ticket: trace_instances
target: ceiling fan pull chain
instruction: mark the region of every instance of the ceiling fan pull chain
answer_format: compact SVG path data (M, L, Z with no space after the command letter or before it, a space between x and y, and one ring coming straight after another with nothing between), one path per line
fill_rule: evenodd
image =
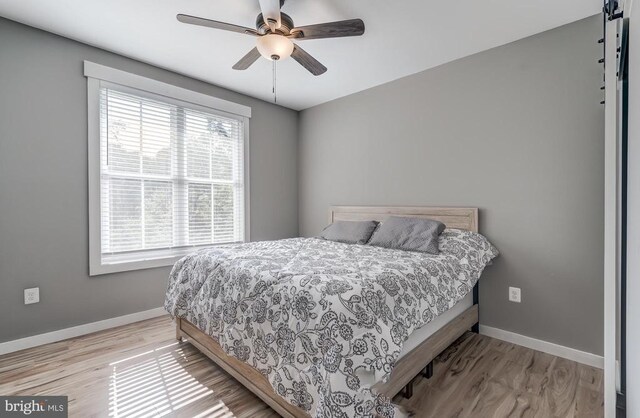
M273 65L272 69L273 77L273 84L272 91L274 98L274 103L277 103L277 92L276 87L277 73L277 69L276 64L277 66L277 60L273 59L275 60L272 60Z

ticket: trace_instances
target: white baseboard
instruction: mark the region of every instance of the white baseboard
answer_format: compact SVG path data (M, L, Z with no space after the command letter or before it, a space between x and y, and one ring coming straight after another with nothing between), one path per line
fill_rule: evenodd
M549 342L529 337L508 331L483 325L480 325L480 334L512 343L574 361L594 367L602 369L604 366L604 360L602 356L597 355Z
M164 315L168 313L161 307L153 309L99 321L63 329L7 342L0 343L0 355L38 346L49 343L56 342L103 330L120 326Z
M167 314L163 307L153 309L68 328L33 336L11 341L0 343L0 355L80 336L160 316ZM511 332L488 326L480 325L480 333L484 335L571 360L602 369L604 362L603 357L597 355Z

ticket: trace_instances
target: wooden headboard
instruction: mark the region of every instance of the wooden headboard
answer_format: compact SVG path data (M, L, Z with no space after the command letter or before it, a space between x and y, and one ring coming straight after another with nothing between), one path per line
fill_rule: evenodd
M329 223L340 220L347 221L355 221L370 220L383 221L390 216L400 216L426 218L437 220L443 223L448 227L478 232L478 208L456 207L398 207L376 206L332 206L329 210Z

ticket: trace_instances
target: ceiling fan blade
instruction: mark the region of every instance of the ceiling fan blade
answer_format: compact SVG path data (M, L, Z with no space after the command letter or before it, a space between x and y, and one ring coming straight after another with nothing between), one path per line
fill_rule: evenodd
M208 19L182 14L177 14L177 20L183 23L207 27L217 29L258 36L258 33L254 29Z
M311 39L317 39L356 36L360 36L364 34L365 30L364 22L360 19L351 19L347 20L299 27L292 29L290 37L300 40Z
M281 6L281 0L259 0L261 10L263 18L265 22L273 32L281 26L281 14L280 10Z
M315 76L318 76L326 72L327 68L319 62L313 57L297 45L294 45L294 49L291 56L294 59L305 68Z
M232 67L235 70L245 70L249 68L261 55L257 48L255 47L251 50Z

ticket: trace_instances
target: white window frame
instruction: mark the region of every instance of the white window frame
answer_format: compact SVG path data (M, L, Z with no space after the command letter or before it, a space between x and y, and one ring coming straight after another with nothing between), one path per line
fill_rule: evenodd
M179 258L201 246L145 251L143 259L139 253L130 260L124 258L115 262L103 262L101 247L102 236L101 221L100 124L100 84L108 83L148 93L150 98L160 96L169 103L177 101L193 104L195 108L201 107L220 113L225 113L243 122L244 144L244 242L250 241L250 212L249 119L251 115L251 108L246 106L130 73L84 60L84 74L87 78L88 122L88 151L89 235L89 272L90 276L119 272L153 268L173 265Z

